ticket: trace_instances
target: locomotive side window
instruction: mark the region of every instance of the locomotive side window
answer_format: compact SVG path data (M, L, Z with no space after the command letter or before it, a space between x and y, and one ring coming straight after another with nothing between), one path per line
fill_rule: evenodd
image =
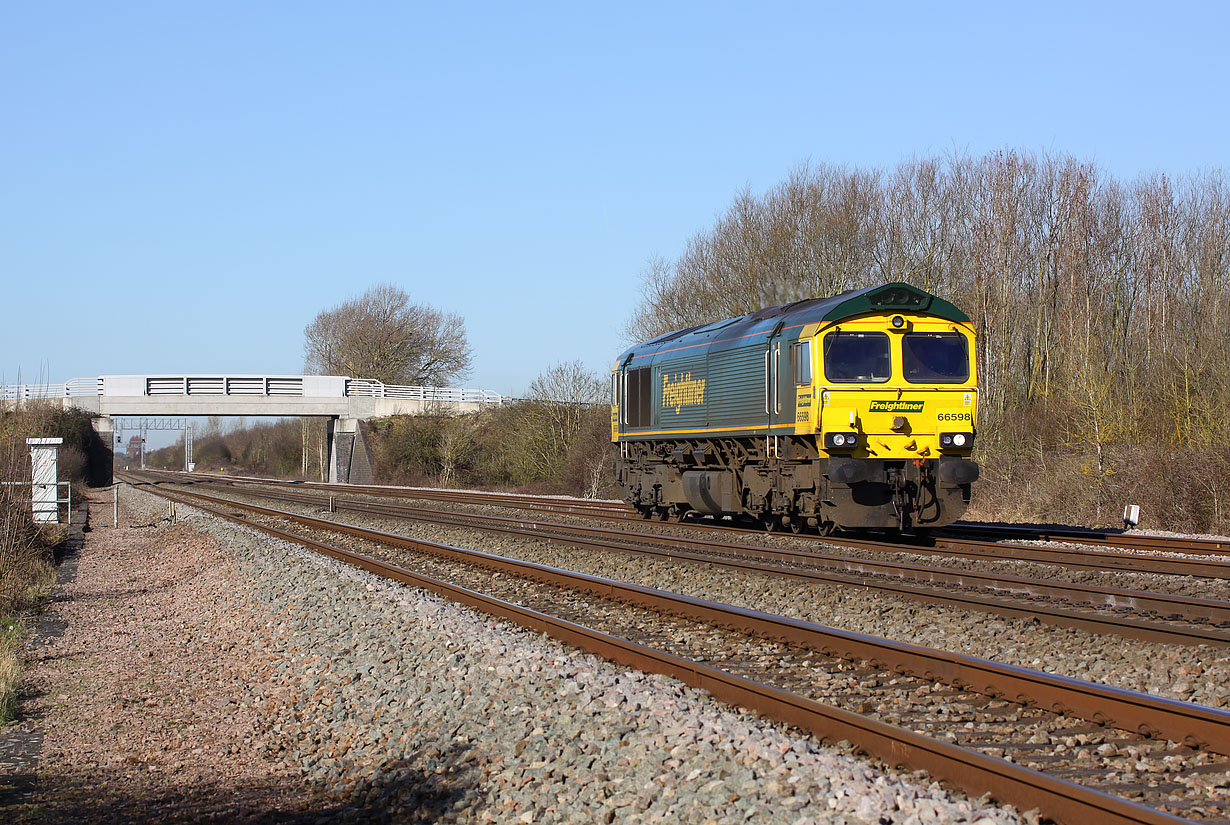
M625 408L625 423L631 427L645 427L650 425L651 419L652 384L650 378L650 368L641 368L626 371Z
M904 378L911 383L965 383L969 377L969 357L966 337L956 333L913 333L904 335L902 347Z
M888 334L872 332L845 332L835 330L824 337L824 367L827 378L830 382L844 383L867 382L886 382L891 376L890 344Z
M802 341L792 345L792 359L794 364L795 380L795 385L810 385L812 378L810 341Z

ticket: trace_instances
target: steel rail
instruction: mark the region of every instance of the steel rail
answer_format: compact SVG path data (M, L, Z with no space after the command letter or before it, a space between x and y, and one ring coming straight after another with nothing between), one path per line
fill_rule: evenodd
M1203 558L1172 558L1101 551L1084 551L1061 548L1038 548L1024 545L972 540L937 538L935 548L898 546L896 552L914 552L924 554L954 554L969 558L989 558L1030 561L1087 570L1135 572L1223 579L1230 579L1230 562Z
M936 537L935 546L913 543L898 543L834 535L817 538L821 543L854 549L888 553L959 557L1000 561L1027 561L1082 570L1135 572L1223 579L1230 579L1230 561L1205 558L1174 558L1103 551L1084 551L1068 548L1045 548L980 540ZM305 482L293 485L325 490L364 494L387 498L413 498L499 506L519 506L530 509L566 512L591 518L612 518L639 521L640 517L630 511L626 514L597 507L579 506L568 500L543 500L539 503L519 505L513 502L513 498L526 498L484 493L457 493L416 488L393 488L374 486L338 485ZM680 526L689 529L764 534L763 530L697 522L679 522ZM226 483L239 485L256 484L287 485L286 481L242 479L231 476L212 476ZM491 499L495 495L504 496L504 503ZM556 507L555 501L569 501Z
M1067 715L1072 715L1104 725L1225 753L1230 752L1230 712L995 662L958 653L936 650L646 587L486 553L197 493L160 490L163 495L189 497L315 528L421 552L426 552L516 575L635 604L711 624L732 627L846 659L865 660L904 673Z
M866 578L822 572L819 568L882 576L907 577L920 584L986 588L1004 591L1016 598L1053 597L1072 603L1082 599L1112 607L1149 611L1230 625L1230 602L1076 584L1060 584L1039 580L931 567L851 559L806 552L646 534L602 528L495 516L447 513L404 505L283 492L248 490L245 494L272 500L297 503L483 531L528 536L579 547L653 556L756 573L879 591L920 601L1028 619L1035 618L1056 625L1162 643L1230 645L1230 633L1214 628L1173 625L1132 616L1111 616L1043 605L1022 606L998 597L948 593ZM746 560L751 556L773 560L771 565ZM679 544L702 552L688 552L672 549ZM716 556L711 553L727 553L743 559ZM806 565L813 568L806 570L782 564Z
M505 507L520 507L562 512L599 512L641 518L626 505L609 501L600 501L549 496L473 491L462 492L435 488L411 487L396 487L377 485L334 484L322 482L298 481L291 482L283 479L232 476L223 474L193 472L190 476L180 473L181 477L204 477L232 484L266 484L285 485L329 491L340 491L380 496L455 501ZM172 471L152 471L161 474L178 475Z
M696 662L424 575L276 527L251 522L243 517L187 499L214 498L181 492L175 494L148 483L149 492L201 509L221 518L315 550L330 557L388 579L429 590L464 605L516 623L623 665L672 677L723 700L809 732L824 740L843 740L900 770L923 770L973 795L989 794L999 801L1026 810L1037 808L1044 817L1072 825L1176 825L1190 821L1112 795L831 706Z
M944 530L996 536L1026 536L1030 538L1045 541L1067 542L1099 546L1121 547L1203 555L1230 555L1230 539L1216 538L1171 537L1141 533L1066 527L1035 527L1024 525L998 525L957 521Z
M998 525L959 521L942 530L941 539L949 532L980 533L991 536L1026 536L1037 540L1199 555L1230 555L1230 539L1216 538L1209 539L1162 536L1073 527L1033 527L1025 525ZM292 482L318 489L359 493L376 496L411 497L478 503L562 512L579 511L608 513L612 516L629 520L643 520L643 516L625 504L609 501L592 501L559 497L487 492L474 490L466 492L429 488L371 485L331 484L320 482ZM209 477L236 483L289 483L283 480L196 473ZM764 530L722 525L706 525L755 532Z
M1118 534L1082 529L1004 528L957 523L935 537L936 544L948 546L963 546L969 540L949 533L974 532L988 535L992 543L999 543L1003 537L1024 535L1036 540L1143 551L1165 552L1193 555L1216 556L1230 555L1230 540L1153 536L1145 534ZM608 503L584 503L542 496L486 493L481 491L456 492L418 488L407 488L416 491L416 495L435 500L522 507L529 509L565 512L585 512L602 513L628 520L645 520L642 515L625 506ZM341 491L350 488L354 492L375 495L388 495L382 488L371 485L320 485L315 486ZM765 532L759 528L745 528L734 525L705 525L731 530L746 530L750 532ZM840 543L846 540L841 536L828 536L823 540Z

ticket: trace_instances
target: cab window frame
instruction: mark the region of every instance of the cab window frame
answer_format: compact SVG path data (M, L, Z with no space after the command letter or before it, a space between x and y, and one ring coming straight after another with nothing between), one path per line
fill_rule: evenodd
M795 386L809 386L813 383L814 373L812 363L811 340L807 339L793 344L791 348L791 359L793 368Z
M894 364L892 340L887 333L873 330L854 330L846 331L838 328L827 333L821 340L822 346L821 364L826 382L830 384L884 384L892 380ZM871 339L884 342L884 351L887 356L887 374L882 377L875 377L835 378L830 373L830 353L831 349L830 338L836 341L838 337L845 338Z
M621 410L621 416L625 425L631 429L639 429L652 426L653 405L652 407L653 387L651 376L651 367L627 368L623 373L624 381L623 404Z
M908 332L901 338L901 364L902 376L905 382L918 385L939 384L965 384L969 382L972 372L970 362L970 343L967 337L958 332ZM964 367L964 374L945 377L917 377L911 378L909 370L912 361L918 361L909 342L918 339L940 339L959 342L963 353L961 361Z

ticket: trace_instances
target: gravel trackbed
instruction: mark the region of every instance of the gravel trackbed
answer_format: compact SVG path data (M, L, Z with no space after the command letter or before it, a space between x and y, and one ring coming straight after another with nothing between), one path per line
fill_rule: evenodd
M33 801L0 803L0 819L16 823L149 821L563 823L973 823L979 825L1033 821L1009 809L962 797L920 777L891 774L855 756L741 712L671 679L632 672L419 591L394 585L181 506L177 525L168 523L166 503L124 487L120 529L111 529L109 499L97 503L75 580L59 586L50 611L65 630L31 643L22 724L45 734Z

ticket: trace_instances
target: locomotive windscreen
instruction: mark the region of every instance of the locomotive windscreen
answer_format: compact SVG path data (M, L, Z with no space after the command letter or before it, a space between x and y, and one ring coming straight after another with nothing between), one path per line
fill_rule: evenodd
M835 331L824 337L824 362L827 379L832 382L886 382L891 374L890 348L888 335L883 333L850 333Z
M935 333L931 334L908 334L904 336L902 349L904 376L910 383L963 383L969 379L969 356L965 337L955 333Z

